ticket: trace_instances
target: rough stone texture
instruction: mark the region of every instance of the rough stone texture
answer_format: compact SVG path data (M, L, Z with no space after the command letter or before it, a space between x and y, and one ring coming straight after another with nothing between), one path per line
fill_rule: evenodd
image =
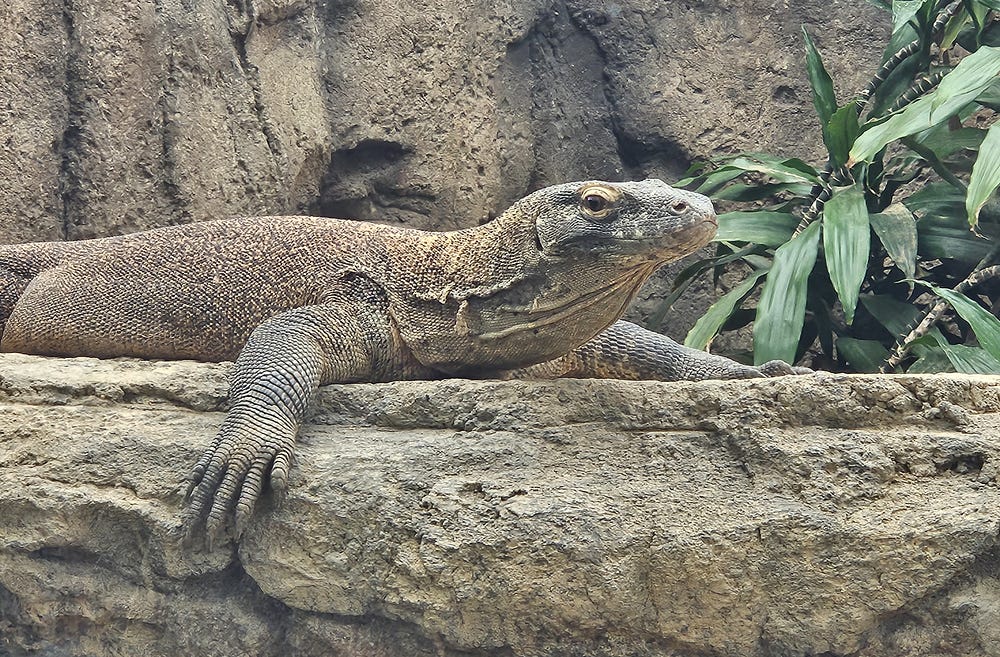
M677 178L693 159L744 149L818 155L820 146L802 58L801 23L814 34L845 96L859 88L882 46L889 20L872 6L852 1L699 0L691 3L653 0L426 0L404 3L369 0L118 0L4 0L0 8L0 243L93 237L170 224L247 214L314 213L448 230L482 221L534 188L575 179ZM677 337L710 300L697 291L679 305L681 318L666 326ZM635 315L642 319L661 297L655 293Z
M222 418L226 365L40 358L9 354L0 357L0 655L554 655L969 655L1000 655L1000 487L1000 380L994 377L821 375L741 382L668 383L611 381L499 382L456 381L326 386L301 443L289 498L277 509L269 501L238 548L227 542L212 552L181 548L176 541L181 481Z

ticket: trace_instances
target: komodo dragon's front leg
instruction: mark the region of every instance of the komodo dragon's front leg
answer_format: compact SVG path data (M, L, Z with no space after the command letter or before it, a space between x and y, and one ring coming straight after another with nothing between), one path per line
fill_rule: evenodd
M684 346L661 334L650 331L626 321L619 321L583 345L558 358L532 366L502 373L503 378L552 378L557 377L630 379L635 380L668 380L743 379L809 373L810 368L794 367L782 361L770 361L759 366L747 366L726 358Z
M354 302L337 302L289 310L264 322L253 333L235 363L231 377L230 409L213 443L193 469L187 495L189 502L184 524L189 538L204 516L210 541L219 534L235 505L235 535L241 536L267 481L278 497L285 493L297 430L320 384L383 379L390 372L397 378L412 368L417 375L419 366L407 360L384 307Z

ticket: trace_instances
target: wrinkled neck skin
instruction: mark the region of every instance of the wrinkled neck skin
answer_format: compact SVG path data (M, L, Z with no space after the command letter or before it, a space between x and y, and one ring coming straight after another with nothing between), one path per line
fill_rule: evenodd
M392 263L392 280L421 281L411 288L390 290L390 307L401 336L420 363L452 375L487 375L492 371L520 367L549 360L580 346L619 319L643 283L664 261L633 257L629 259L587 254L573 258L559 258L542 253L536 237L533 218L509 212L486 225L449 233L422 233L410 247L409 255Z

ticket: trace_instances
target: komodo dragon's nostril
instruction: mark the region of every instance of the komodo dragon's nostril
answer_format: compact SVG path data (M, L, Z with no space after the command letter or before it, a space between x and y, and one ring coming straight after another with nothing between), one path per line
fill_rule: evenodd
M671 209L675 213L679 214L685 212L688 208L688 203L680 201L673 205Z

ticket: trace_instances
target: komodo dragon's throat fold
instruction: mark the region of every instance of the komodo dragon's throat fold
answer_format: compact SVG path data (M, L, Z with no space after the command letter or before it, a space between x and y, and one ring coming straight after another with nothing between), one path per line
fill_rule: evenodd
M565 297L556 299L547 303L540 303L538 298L527 308L507 305L497 306L497 312L517 315L536 316L534 320L515 324L500 330L480 334L479 339L485 341L501 339L520 332L530 331L557 323L572 317L585 315L588 309L604 303L610 299L622 299L620 315L636 290L644 283L655 267L644 267L628 273L607 286L574 297L567 303Z

